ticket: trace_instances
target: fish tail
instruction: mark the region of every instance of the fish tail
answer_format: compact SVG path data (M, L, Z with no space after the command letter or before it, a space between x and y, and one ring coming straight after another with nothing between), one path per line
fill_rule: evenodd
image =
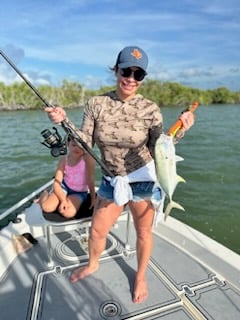
M166 220L172 209L172 208L176 208L180 210L185 211L185 210L181 205L174 201L170 201L166 208L164 215L164 221L166 221Z
M185 179L178 175L177 176L177 182L181 182L186 183Z

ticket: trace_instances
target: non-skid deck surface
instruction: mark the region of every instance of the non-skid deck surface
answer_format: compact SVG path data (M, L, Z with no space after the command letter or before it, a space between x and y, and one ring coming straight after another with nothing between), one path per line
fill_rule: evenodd
M87 262L85 248L80 249L76 231L66 232L56 235L54 240L56 249L54 255L55 267L49 271L46 266L47 258L44 246L46 244L42 241L31 249L17 258L1 282L0 295L1 320L8 320L16 319L21 320L95 320L108 319L112 320L135 319L155 319L174 320L197 319L240 319L240 299L239 292L228 284L218 280L213 272L209 270L183 252L157 236L154 236L154 248L152 258L148 268L147 275L149 290L149 298L144 304L133 304L132 299L133 285L136 267L136 257L133 250L126 256L122 243L124 239L124 231L120 223L118 229L114 229L108 240L107 250L102 258L100 269L93 275L74 284L70 283L69 278L70 274L78 264L83 265ZM130 245L133 249L135 238L131 238Z

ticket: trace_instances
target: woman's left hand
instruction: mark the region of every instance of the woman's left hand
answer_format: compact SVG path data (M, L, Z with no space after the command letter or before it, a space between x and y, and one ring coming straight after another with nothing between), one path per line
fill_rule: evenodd
M181 129L185 129L183 130L186 131L190 129L194 124L195 120L195 116L194 116L193 112L189 111L185 111L187 112L182 113L179 118L182 122L183 126Z

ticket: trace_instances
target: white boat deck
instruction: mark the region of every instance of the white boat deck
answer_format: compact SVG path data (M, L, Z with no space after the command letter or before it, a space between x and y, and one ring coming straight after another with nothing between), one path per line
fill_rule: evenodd
M18 224L11 224L2 230L0 238L1 260L0 306L2 320L61 320L72 319L87 320L160 319L169 320L200 319L210 319L223 320L240 318L240 257L236 254L200 233L170 217L154 231L154 247L147 273L149 288L149 297L147 301L141 304L133 304L132 299L133 282L136 268L135 241L134 227L130 225L129 239L126 246L126 215L121 216L117 224L109 235L106 250L101 258L100 269L91 276L74 284L69 281L69 275L76 267L86 264L88 258L87 247L88 224L55 229L51 237L53 248L53 266L49 268L46 242L46 238L43 234L41 224L43 220L39 216L39 210L37 205L33 205L30 209L26 210L26 214L20 215L22 222ZM16 255L11 240L12 234L21 234L29 231L39 242L24 253Z

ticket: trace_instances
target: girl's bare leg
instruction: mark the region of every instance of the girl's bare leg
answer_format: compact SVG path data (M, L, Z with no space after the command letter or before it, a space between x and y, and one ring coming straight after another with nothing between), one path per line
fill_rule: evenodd
M63 216L67 218L71 218L75 216L81 205L81 201L80 200L77 196L71 195L67 197L67 207L64 211L60 212Z
M49 213L54 212L57 208L59 204L59 200L57 196L56 196L54 192L53 192L49 194L43 194L42 199L40 196L39 203L42 209L45 213Z
M35 203L39 203L40 205L47 199L49 194L47 190L45 190L41 193L40 197L35 199L34 202Z

